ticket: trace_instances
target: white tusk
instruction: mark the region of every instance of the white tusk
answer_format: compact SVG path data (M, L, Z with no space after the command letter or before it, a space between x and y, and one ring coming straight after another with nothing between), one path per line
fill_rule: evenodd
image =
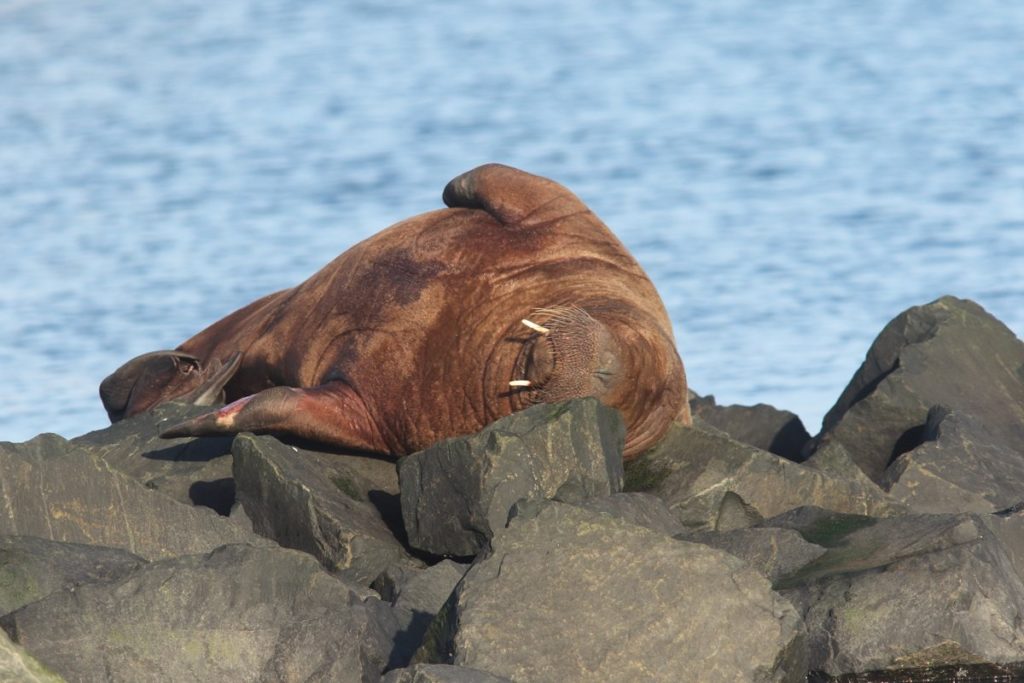
M533 330L543 335L546 335L550 333L549 329L527 319L522 319L521 321L524 325Z
M532 384L530 380L514 380L509 382L509 386L516 387L528 387Z

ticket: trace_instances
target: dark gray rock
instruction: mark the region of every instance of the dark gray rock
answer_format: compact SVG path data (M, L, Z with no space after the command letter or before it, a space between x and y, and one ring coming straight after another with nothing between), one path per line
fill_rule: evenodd
M477 669L441 664L417 664L405 669L398 669L390 672L384 676L381 683L512 683L510 679L493 675Z
M373 484L344 464L348 456L318 453L283 444L274 437L243 434L237 437L233 445L234 473L239 499L256 532L284 546L308 552L320 560L325 568L359 584L367 585L388 566L398 562L417 564L407 553L385 521L380 510L370 502L374 494ZM384 463L393 470L393 463Z
M578 503L579 506L592 511L606 513L630 523L672 536L678 534L684 533L685 529L676 516L663 500L649 493L635 492L623 492L604 497L587 499Z
M713 395L703 397L696 396L690 399L691 413L705 423L727 434L738 441L794 461L802 461L803 450L811 438L799 417L795 413L764 404L757 404L753 406L734 405L718 406Z
M893 483L898 477L884 475L893 460L919 447L926 438L929 410L940 405L958 414L978 419L967 440L975 442L962 460L948 444L943 453L930 453L931 461L957 459L940 473L956 488L993 499L994 510L1019 502L1018 492L1024 483L1020 478L1024 456L1024 345L1010 330L975 303L947 296L927 305L912 308L900 314L884 328L871 347L864 362L824 420L822 434L815 438L814 449L831 442L840 443L864 472L875 481ZM971 469L981 460L994 477L976 478ZM994 479L1007 480L994 494L982 489ZM932 473L922 464L918 481ZM902 476L919 465L905 467ZM964 420L960 426L967 427L971 421Z
M789 588L829 576L862 571L884 567L902 559L942 550L966 543L974 543L982 537L975 519L962 515L926 515L914 514L884 519L838 513L813 507L806 507L794 510L764 522L765 527L794 530L808 542L825 548L826 552L775 582L777 588Z
M450 596L455 586L467 570L469 566L446 560L425 569L413 569L406 566L397 565L385 571L371 585L392 608L396 646L389 666L406 666L422 643L429 626Z
M470 565L457 563L450 560L445 560L423 570L409 572L393 585L391 602L396 606L418 612L429 613L432 617L438 613L468 569Z
M44 434L22 444L0 443L0 493L4 498L0 510L0 535L29 535L58 541L89 544L125 549L148 560L205 552L227 543L261 542L256 535L208 509L176 502L117 470L100 458L56 435Z
M325 572L313 558L293 550L236 545L220 548L209 554L165 560L145 565L119 581L90 584L52 594L1 619L0 624L15 640L45 664L70 680L157 681L271 681L294 680L350 681L377 680L393 644L358 594L358 589Z
M699 543L720 549L742 559L768 579L773 585L783 577L794 573L825 553L825 548L807 541L798 532L791 529L765 528L746 528L722 532L709 531L677 537L681 540Z
M930 534L934 550L901 556L894 551L904 539L894 538L887 553L891 562L879 567L828 576L785 593L805 615L811 646L811 668L833 675L883 669L1020 661L1024 652L1024 586L1020 574L1021 566L1015 563L1002 540L1005 535L1024 537L1024 520L1004 520L989 515L935 516L939 531ZM910 524L921 534L925 516ZM956 542L976 533L976 541ZM949 525L949 516L960 521L958 526ZM896 520L877 521L878 527Z
M659 445L628 464L626 475L626 490L647 491L665 500L689 531L736 529L755 524L760 520L803 505L814 505L842 512L875 516L887 516L906 512L906 508L892 499L873 483L837 477L738 442L719 431L700 425L689 427L674 425Z
M591 397L552 404L540 404L497 421L475 435L445 440L419 453L403 458L399 463L402 513L411 546L437 555L472 556L481 550L496 531L505 527L510 509L518 500L561 498L573 503L594 496L606 496L622 489L622 453L625 431L620 415Z
M234 500L234 489L231 472L230 446L233 436L196 438L161 439L158 434L169 426L211 410L207 407L180 403L167 403L109 426L72 439L72 445L88 452L113 468L182 503L204 505L226 516Z
M1024 445L988 438L987 417L981 419L967 414L952 412L944 407L936 407L929 412L922 436L924 444L898 457L882 476L882 485L887 488L892 496L919 512L994 512L1024 500Z
M30 536L0 536L0 616L57 591L86 583L120 578L146 562L142 559L124 550L104 547L58 542Z
M743 680L748 681L803 681L806 674L803 625L791 605L771 591L767 581L738 558L702 545L682 542L609 516L551 501L535 506L535 515L520 514L492 542L492 549L470 569L433 625L418 660L439 661L477 668L515 680L544 681L588 680L615 681Z
M23 683L63 683L64 679L52 672L42 665L22 648L14 644L4 631L0 630L0 681L5 681Z

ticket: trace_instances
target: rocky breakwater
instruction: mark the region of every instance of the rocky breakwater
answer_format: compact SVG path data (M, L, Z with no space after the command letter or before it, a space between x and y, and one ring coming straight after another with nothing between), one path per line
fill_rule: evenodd
M1024 651L1024 343L974 303L948 298L902 313L884 329L813 440L795 415L766 406L717 406L712 398L691 397L695 427L674 427L659 445L622 467L623 425L616 412L591 399L536 405L466 437L448 440L397 462L364 455L319 452L266 435L160 441L158 431L196 410L175 404L70 441L48 434L21 444L0 443L0 680L139 681L167 680L461 682L534 681L855 681L914 680L1011 680Z

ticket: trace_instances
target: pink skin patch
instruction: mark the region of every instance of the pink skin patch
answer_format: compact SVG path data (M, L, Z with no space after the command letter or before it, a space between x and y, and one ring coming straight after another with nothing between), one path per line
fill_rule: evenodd
M254 394L237 400L216 411L216 423L221 424L230 425L233 421L235 416L256 396Z

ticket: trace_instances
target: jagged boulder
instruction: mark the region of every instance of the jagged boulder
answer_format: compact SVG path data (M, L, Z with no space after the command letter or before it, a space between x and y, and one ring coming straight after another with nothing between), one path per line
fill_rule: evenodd
M766 523L785 524L828 549L825 554L777 583L804 615L809 635L811 668L835 675L884 669L1015 662L1024 659L1024 582L1021 575L1024 545L1024 518L1003 519L989 515L915 515L879 520L806 509Z
M497 530L503 528L516 501L561 498L572 501L614 493L622 489L622 449L626 430L617 411L590 397L553 404L540 404L498 420L475 435L449 439L399 461L402 513L411 546L437 555L468 556L478 553Z
M637 492L620 492L610 496L590 498L576 503L581 507L596 512L602 512L639 526L670 535L683 534L686 529L666 503L660 498L649 493Z
M803 450L811 438L799 417L790 411L778 409L765 403L752 406L736 405L719 406L712 395L702 397L694 395L690 400L691 414L706 424L726 433L736 440L794 461L802 461Z
M140 567L117 581L88 584L51 594L0 619L0 625L17 642L47 666L70 680L173 681L252 681L307 680L355 681L377 680L388 659L393 640L363 602L361 589L325 572L311 556L287 549L236 545L222 547L210 553L154 562Z
M0 489L5 503L0 512L0 534L37 536L51 540L122 548L148 560L205 552L227 543L262 542L255 534L209 509L177 502L114 468L101 458L57 435L45 434L23 443L0 442Z
M708 531L676 536L681 540L704 544L722 550L742 559L768 579L774 585L783 577L793 574L825 553L826 549L816 544L806 541L796 530L781 528L743 528L724 531Z
M891 488L896 496L921 511L996 511L1020 502L1024 477L1024 345L1007 327L973 302L948 296L924 306L916 306L900 314L880 332L862 365L823 422L823 429L810 448L816 451L829 444L841 444L859 467L873 480Z
M493 537L489 553L472 566L437 619L417 659L478 668L513 680L546 681L586 680L617 681L741 680L750 681L802 681L806 673L803 626L794 608L771 590L767 581L738 558L706 546L683 542L615 518L555 501L524 506L503 533Z
M647 491L665 500L689 531L725 530L755 525L762 518L771 517L800 506L813 505L848 513L882 516L904 513L906 509L871 482L835 476L824 471L799 464L734 440L725 434L707 426L696 424L692 427L674 425L661 443L629 464L626 473L626 490Z
M286 445L273 437L242 434L237 437L233 446L234 474L239 499L256 532L285 546L313 554L329 571L366 586L387 567L397 562L417 564L407 553L386 521L383 513L372 501L393 502L394 494L376 488L381 477L367 478L355 466L356 456L319 453ZM393 463L377 462L391 471L393 481L397 484ZM381 469L366 463L360 463L375 470Z

